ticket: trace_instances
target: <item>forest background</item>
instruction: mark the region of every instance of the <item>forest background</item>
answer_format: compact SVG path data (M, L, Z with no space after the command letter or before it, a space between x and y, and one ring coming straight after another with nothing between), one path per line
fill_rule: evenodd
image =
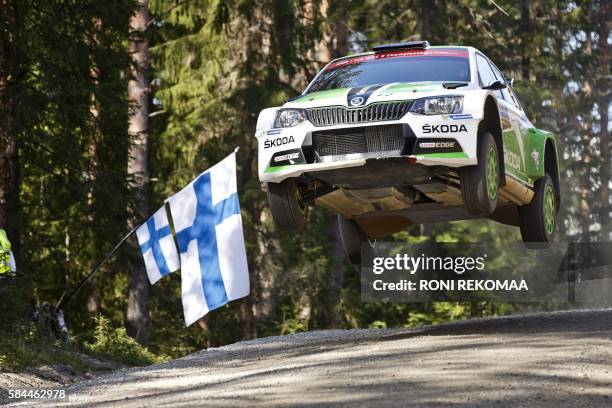
M176 273L150 288L136 244L132 240L66 304L65 310L74 348L90 348L105 336L131 336L154 354L175 357L200 349L258 337L316 329L411 326L471 317L511 313L521 306L507 304L465 303L392 304L360 302L359 273L343 260L334 214L316 208L306 229L295 233L279 233L273 225L256 171L255 123L260 109L278 105L301 92L319 69L333 58L367 50L380 43L425 39L433 45L471 45L486 53L515 84L516 92L534 125L557 134L561 163L563 199L558 239L572 241L610 241L612 229L610 191L610 33L611 3L604 0L578 1L556 0L136 0L46 0L1 0L0 5L0 223L8 232L20 268L16 277L0 286L0 364L17 364L39 348L40 327L30 321L33 309L47 301L54 304L66 289L72 288L129 230L202 171L239 146L239 191L251 277L252 294L210 314L188 329L184 327L180 297L180 274ZM517 229L483 220L416 226L391 238L400 241L454 241L511 243L521 240Z

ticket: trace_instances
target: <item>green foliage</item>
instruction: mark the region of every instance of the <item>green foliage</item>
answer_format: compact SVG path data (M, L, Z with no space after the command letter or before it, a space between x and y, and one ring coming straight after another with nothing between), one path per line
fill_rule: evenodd
M303 332L308 330L308 328L304 321L296 319L288 319L284 320L280 326L279 331L281 335L298 333L299 332Z
M451 321L464 319L469 317L469 305L457 302L437 302L432 304L432 308L427 312L414 312L409 314L406 324L409 327L440 323Z
M86 349L91 353L107 359L131 365L142 366L165 361L168 357L157 356L149 351L135 340L128 336L124 327L115 328L107 318L102 315L98 315L95 319L96 324L94 334L94 342L89 344L85 344Z
M20 320L12 322L10 331L4 329L0 333L0 369L17 370L35 366L44 365L61 364L69 366L78 374L90 370L95 370L101 367L112 368L118 364L131 366L138 365L146 365L166 361L169 357L162 355L155 355L126 335L125 328L114 328L108 319L100 315L95 318L96 326L91 336L87 334L77 336L75 341L69 344L64 344L55 338L47 339L32 322ZM89 360L86 355L102 360L97 362ZM82 341L86 337L91 337L93 342ZM108 364L109 361L116 364Z

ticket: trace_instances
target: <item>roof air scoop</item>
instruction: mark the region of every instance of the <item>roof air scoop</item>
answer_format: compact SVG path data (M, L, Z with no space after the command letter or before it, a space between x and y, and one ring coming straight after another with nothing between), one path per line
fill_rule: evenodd
M385 44L373 47L373 52L382 52L398 50L413 49L424 49L430 46L429 41L414 41L410 42L403 42L399 43Z

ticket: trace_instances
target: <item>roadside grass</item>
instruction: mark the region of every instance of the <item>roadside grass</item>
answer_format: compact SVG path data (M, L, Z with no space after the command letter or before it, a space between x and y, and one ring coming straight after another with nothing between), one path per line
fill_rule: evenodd
M88 337L90 341L82 340L87 337L75 337L68 345L58 340L50 340L42 336L33 323L26 321L11 322L10 328L4 325L0 329L0 371L16 371L38 366L58 364L68 366L78 375L92 370L96 371L103 367L107 369L125 366L142 366L167 361L169 357L156 355L127 335L124 328L114 327L108 319L100 315L95 318L96 323L93 335Z
M49 341L38 336L34 327L27 323L21 322L13 326L13 330L3 330L0 334L0 370L5 370L16 371L30 367L46 365L60 364L69 366L78 374L85 372L92 368L88 360L82 358L80 354L80 350L77 344L72 344L64 345L57 341Z

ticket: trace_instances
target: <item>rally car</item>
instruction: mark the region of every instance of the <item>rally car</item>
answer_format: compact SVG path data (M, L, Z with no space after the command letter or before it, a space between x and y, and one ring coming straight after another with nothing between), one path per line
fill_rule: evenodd
M265 185L272 216L279 228L284 230L300 228L307 222L308 207L314 203L338 213L341 237L349 259L359 262L361 242L393 234L415 224L482 218L487 217L502 223L520 227L523 241L550 243L554 238L560 201L559 176L556 142L552 134L534 127L527 117L512 87L513 81L506 79L492 61L474 47L430 46L427 40L377 46L372 52L336 59L323 68L300 96L291 99L282 106L265 109L260 113L257 124L259 178Z

